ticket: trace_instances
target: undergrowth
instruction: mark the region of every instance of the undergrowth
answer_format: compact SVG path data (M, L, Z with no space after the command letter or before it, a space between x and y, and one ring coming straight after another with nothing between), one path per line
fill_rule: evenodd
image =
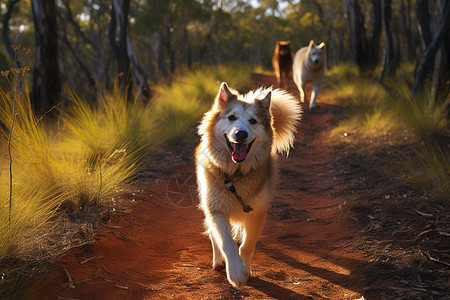
M374 139L382 137L383 143L388 142L386 137L393 134L398 138L408 139L408 135L412 135L414 139L414 158L406 154L402 157L398 157L396 162L390 162L391 168L395 168L389 176L403 176L418 189L422 190L434 200L446 206L450 205L450 175L449 126L446 109L450 103L450 99L437 99L432 96L431 89L413 97L409 92L412 79L411 65L406 64L401 67L395 77L386 79L387 84L381 84L375 80L358 76L357 70L346 65L335 67L327 73L331 82L331 86L336 95L335 99L344 109L344 119L340 121L332 133L334 137L350 136L357 136L358 138L346 139L361 145L358 148L361 154L378 145L372 143ZM343 72L344 81L339 78L339 72ZM369 145L363 145L366 141L370 141Z

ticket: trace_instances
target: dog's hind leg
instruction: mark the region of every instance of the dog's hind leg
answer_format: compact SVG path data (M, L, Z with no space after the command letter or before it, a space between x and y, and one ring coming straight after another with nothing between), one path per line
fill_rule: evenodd
M305 101L305 95L304 88L302 83L300 83L299 82L298 87L300 94L300 99L303 104Z
M280 72L275 72L277 83L277 87L280 87L281 81L281 76Z
M223 214L215 213L208 218L209 229L213 237L213 251L215 246L218 248L225 259L226 265L226 270L228 281L235 287L239 287L247 282L249 274L239 254L238 248L232 237L230 224L227 218Z
M242 257L244 264L247 269L249 274L251 275L251 263L255 247L258 239L263 229L265 223L266 215L265 211L260 213L249 216L245 223L244 230L243 241L239 249L240 256Z
M315 101L320 89L319 85L313 85L312 87L312 91L309 104L309 108L313 108L315 105Z
M285 71L280 75L282 75L280 81L283 88L286 89L288 88L289 73Z

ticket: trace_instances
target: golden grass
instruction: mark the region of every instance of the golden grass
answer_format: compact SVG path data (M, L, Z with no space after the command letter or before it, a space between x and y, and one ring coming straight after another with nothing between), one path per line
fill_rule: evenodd
M0 258L10 252L18 241L31 235L48 221L55 212L64 197L64 191L54 184L54 179L49 172L49 164L48 140L41 124L38 124L31 130L22 135L26 130L34 126L37 120L31 112L28 99L21 94L16 98L16 122L13 134L12 148L13 154L12 162L13 172L13 181L11 213L11 220L9 221L9 213L10 205L9 201L10 189L9 158L4 151L0 157L1 167L0 176ZM12 124L13 95L0 90L0 114L2 122L6 124ZM2 145L6 144L7 140L3 132L1 141Z
M141 158L141 152L149 143L147 128L149 117L142 105L135 102L128 103L118 95L109 94L102 108L94 108L81 101L74 104L72 109L80 115L62 120L64 130L54 131L40 123L34 126L37 120L30 107L29 99L22 94L17 98L16 113L16 124L13 135L19 137L12 141L13 178L11 223L9 220L9 167L9 157L4 151L1 156L0 191L1 198L0 209L0 258L14 254L14 246L31 236L44 225L48 225L58 208L73 210L84 205L107 205L120 186L130 181L136 172ZM0 90L0 118L4 124L11 124L12 117L13 97L8 93ZM7 142L7 134L3 132L2 145Z

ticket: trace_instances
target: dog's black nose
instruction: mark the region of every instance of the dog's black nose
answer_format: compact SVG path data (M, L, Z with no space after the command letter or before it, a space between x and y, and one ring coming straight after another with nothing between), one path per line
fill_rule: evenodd
M237 131L236 134L236 138L237 142L245 142L248 136L248 133L246 131L242 130L241 131Z

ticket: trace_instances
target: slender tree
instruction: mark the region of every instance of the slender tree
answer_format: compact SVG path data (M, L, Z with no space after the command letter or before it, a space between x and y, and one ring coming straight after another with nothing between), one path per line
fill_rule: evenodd
M2 34L3 40L6 47L6 49L12 61L14 61L16 65L16 67L19 67L19 63L15 56L14 50L10 47L12 43L9 37L9 22L12 16L13 9L15 4L21 0L8 0L7 9L6 13L3 17L3 21Z
M420 64L419 69L415 77L413 86L411 90L412 94L416 94L424 88L427 76L433 72L434 66L434 62L436 58L436 54L439 48L448 50L446 51L441 51L442 56L441 61L446 62L441 66L440 73L441 78L440 78L439 82L445 82L446 86L446 90L448 94L448 83L446 83L449 77L450 72L448 47L450 27L450 5L447 1L445 7L442 17L442 21L438 30L427 48L424 56Z
M392 17L391 0L382 0L382 19L384 35L385 39L384 44L384 51L381 72L381 80L383 80L386 75L394 75L399 63L398 46L398 41L394 38L393 33L394 31L392 27Z
M367 37L366 32L366 26L363 14L358 0L343 0L347 15L347 21L349 29L349 34L350 50L354 61L358 66L361 71L366 71L376 66L378 62L379 56L380 38L382 26L381 25L381 0L372 0L373 16L373 25L372 34L370 38Z
M417 0L416 7L419 24L421 28L422 35L425 45L425 47L428 47L431 43L433 38L431 26L431 18L429 2L428 0Z
M31 100L35 111L41 113L48 110L58 103L61 89L58 60L57 33L56 6L54 0L31 0L35 30L35 38L36 42L35 57L35 64L33 70L33 86L31 96Z
M141 97L141 99L146 100L150 99L150 90L147 84L145 74L141 68L129 35L129 29L128 18L130 7L130 0L112 0L111 5L111 17L108 29L108 36L112 51L117 59L118 67L119 82L123 89L127 89L129 94L132 88L131 73L133 73L138 85Z
M113 53L116 58L118 66L119 82L122 87L131 89L130 64L128 56L126 42L127 44L128 13L129 15L130 0L112 0L111 6L110 22L108 28L108 36L111 48Z

